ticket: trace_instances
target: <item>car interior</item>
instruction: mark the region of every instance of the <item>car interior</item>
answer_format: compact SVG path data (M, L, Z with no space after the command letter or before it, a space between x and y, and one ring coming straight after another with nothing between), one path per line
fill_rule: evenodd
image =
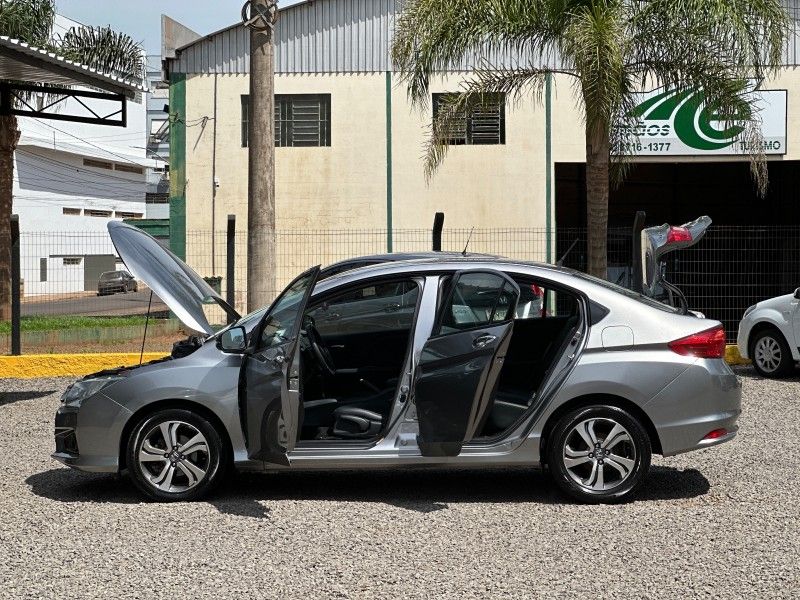
M409 278L361 285L309 305L304 314L300 340L303 412L299 440L369 440L378 437L387 423L396 397L399 380L408 354L420 290L416 282ZM489 413L477 437L494 437L512 426L532 404L549 370L559 357L578 324L578 304L575 297L564 292L544 289L533 280L514 275L521 292L515 316L513 332Z

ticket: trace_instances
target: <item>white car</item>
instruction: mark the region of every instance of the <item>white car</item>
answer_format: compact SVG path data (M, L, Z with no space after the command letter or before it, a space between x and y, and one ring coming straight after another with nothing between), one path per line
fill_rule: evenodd
M800 339L800 287L795 292L763 301L747 308L740 323L737 340L738 349L742 357L750 359L758 373L765 377L780 377L791 373L796 362L800 361L800 351L797 344Z

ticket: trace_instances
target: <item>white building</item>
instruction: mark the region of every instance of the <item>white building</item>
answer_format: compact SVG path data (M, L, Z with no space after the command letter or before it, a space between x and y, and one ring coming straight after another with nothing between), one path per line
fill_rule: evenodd
M13 212L19 215L21 239L21 267L26 296L96 290L98 272L115 268L114 249L107 235L106 225L110 219L145 218L149 216L145 199L147 168L158 166L145 151L146 113L145 99L140 96L127 102L127 125L123 127L24 117L18 118L21 135L15 155L14 192ZM101 114L109 113L109 102L83 99L83 103ZM61 111L72 114L85 111L74 98L63 101ZM58 15L55 32L62 32L77 23Z

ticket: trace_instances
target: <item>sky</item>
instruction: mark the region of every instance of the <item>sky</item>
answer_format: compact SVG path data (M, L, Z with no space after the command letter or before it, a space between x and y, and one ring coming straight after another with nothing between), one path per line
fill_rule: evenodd
M161 14L166 14L202 35L208 34L237 22L241 19L241 7L245 0L56 0L57 11L67 17L87 25L104 26L108 25L117 30L127 33L136 40L142 43L148 54L160 54L161 44L160 40ZM288 6L300 0L279 0L279 6Z

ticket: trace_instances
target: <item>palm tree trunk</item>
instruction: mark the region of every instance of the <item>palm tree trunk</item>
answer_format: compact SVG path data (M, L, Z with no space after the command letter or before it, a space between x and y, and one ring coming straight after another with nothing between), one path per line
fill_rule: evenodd
M14 161L14 154L20 134L15 116L0 116L0 321L10 321L11 289L11 236L10 219L12 212Z
M586 127L586 182L587 218L588 274L605 279L607 278L607 239L608 217L609 177L609 156L610 146L608 125L603 123Z

